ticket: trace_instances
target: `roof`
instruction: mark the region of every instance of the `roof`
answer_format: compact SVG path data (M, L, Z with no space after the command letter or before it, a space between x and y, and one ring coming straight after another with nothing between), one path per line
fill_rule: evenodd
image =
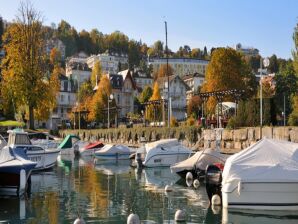
M170 84L171 84L173 80L177 79L178 80L185 85L186 89L186 90L190 90L190 87L177 75L171 75L173 76L169 76L169 79ZM157 80L156 80L160 88L163 87L165 82L167 82L168 78L168 77L158 77Z
M194 58L188 58L174 57L170 57L172 58L168 58L168 61L170 62L174 60L180 60L184 62L192 62L190 61L195 62L195 61L198 62L198 61L207 62L208 64L209 60ZM167 59L167 58L151 57L153 58L149 58L150 63L151 62L157 60L163 60L163 61Z
M135 70L137 71L133 71L132 76L134 79L137 78L152 79L153 79L153 78L150 73L147 73L140 70Z
M131 74L132 74L132 71L128 69L126 70L124 70L117 73L123 77L123 81L124 83L126 79L130 79L132 83L133 88L136 89L137 89L135 82Z
M123 76L119 74L108 74L109 79L112 87L114 89L122 89L123 85Z
M195 73L191 74L187 74L182 77L183 80L186 80L191 78L198 77L205 78L205 75L198 73Z
M86 150L97 148L100 148L104 146L105 145L101 142L97 141L93 143L90 143L86 146L85 147Z

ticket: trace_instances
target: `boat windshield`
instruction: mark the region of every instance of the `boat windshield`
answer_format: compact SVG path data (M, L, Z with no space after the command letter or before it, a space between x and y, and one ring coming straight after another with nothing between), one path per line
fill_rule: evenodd
M9 134L8 145L16 144L14 145L31 145L30 139L29 138L27 134L19 133Z

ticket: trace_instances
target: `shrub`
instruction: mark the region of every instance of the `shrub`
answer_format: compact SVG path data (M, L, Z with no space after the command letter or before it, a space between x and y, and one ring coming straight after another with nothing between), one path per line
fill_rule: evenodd
M187 124L187 126L194 126L196 121L192 116L188 118L186 122Z
M170 126L173 127L177 127L178 125L178 123L175 117L173 116L172 115L170 122Z

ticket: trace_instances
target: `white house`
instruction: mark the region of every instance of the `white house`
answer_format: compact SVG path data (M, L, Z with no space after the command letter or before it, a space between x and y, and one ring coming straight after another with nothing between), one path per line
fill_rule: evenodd
M197 73L192 73L194 74L188 74L182 77L183 81L189 86L189 89L186 94L187 94L187 101L198 91L198 87L202 86L204 82L205 76L205 75Z
M153 83L153 79L151 75L148 73L143 72L140 70L134 69L136 70L132 71L132 76L137 87L138 91L138 92L143 90L144 88L144 87L148 86L152 87Z
M170 93L170 101L172 116L174 116L177 120L181 120L185 119L186 107L186 93L189 89L189 88L183 80L177 75L174 75L169 77L170 87L169 85ZM160 92L162 98L167 100L168 98L168 78L166 77L160 77L156 80L159 86Z
M175 74L181 77L186 74L200 73L205 75L206 69L209 62L208 60L197 59L191 58L169 58L168 60L168 64L172 67L174 74ZM161 65L166 64L167 61L166 58L149 58L148 61L153 67L153 72L154 72L158 71Z
M115 74L120 71L118 70L120 69L129 67L128 66L128 56L124 54L119 54L117 53L113 54L107 53L104 53L96 55L91 55L91 56L87 58L86 62L88 65L88 67L92 69L93 68L96 61L99 61L101 65L102 71L104 73L108 73Z

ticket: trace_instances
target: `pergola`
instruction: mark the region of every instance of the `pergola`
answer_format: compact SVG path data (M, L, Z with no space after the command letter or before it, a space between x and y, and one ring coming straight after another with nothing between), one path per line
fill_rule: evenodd
M144 116L145 116L148 106L153 106L154 114L154 124L156 121L156 113L158 106L162 105L162 113L163 119L161 120L165 121L165 108L167 108L168 104L168 100L164 99L161 99L157 100L151 100L147 102L140 104L143 106L145 106L145 111Z
M221 110L220 113L221 117L223 115L222 108L223 98L226 96L232 96L234 99L234 101L236 104L237 105L241 97L244 93L245 91L242 89L230 89L228 90L224 90L208 92L196 94L197 95L199 95L203 101L202 108L202 116L203 118L204 110L204 103L208 101L209 97L215 97L217 101L220 105ZM220 123L219 118L219 111L217 111L217 117L216 124L218 128ZM236 105L235 112L235 116L237 113L237 107Z

